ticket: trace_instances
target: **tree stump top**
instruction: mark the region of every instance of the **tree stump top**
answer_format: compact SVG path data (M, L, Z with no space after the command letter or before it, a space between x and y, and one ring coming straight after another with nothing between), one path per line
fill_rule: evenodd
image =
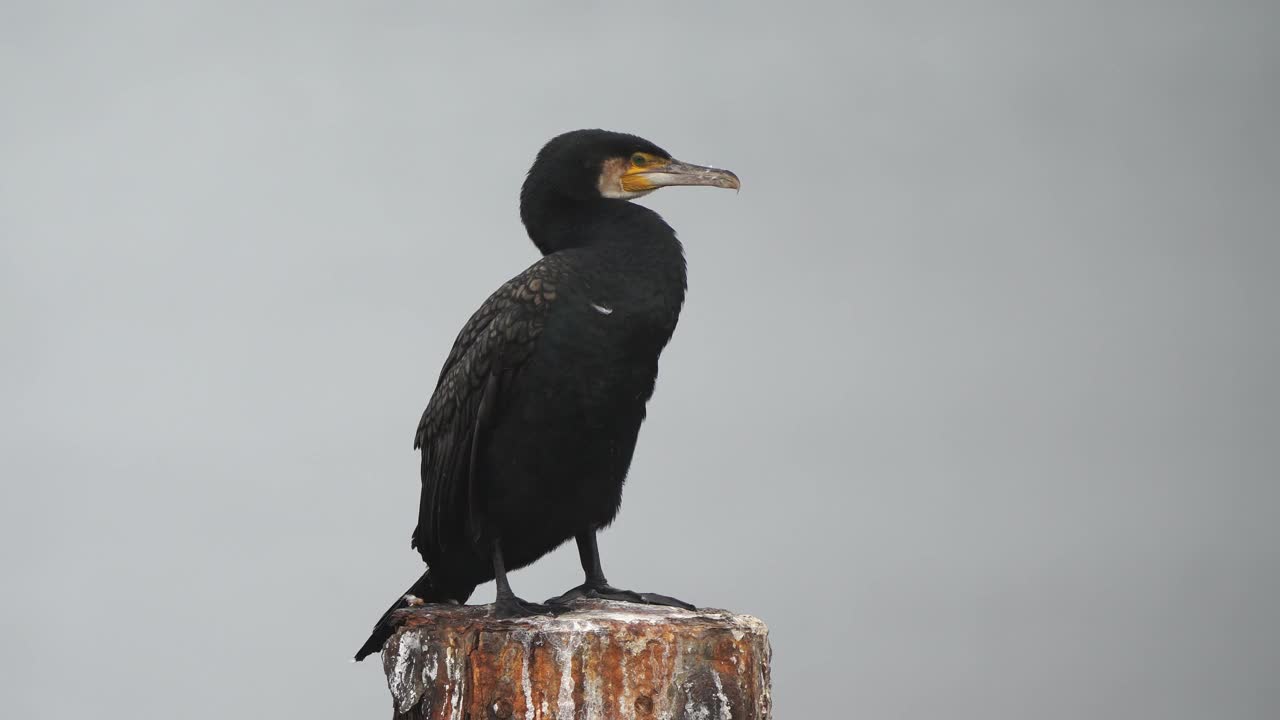
M431 606L398 612L398 629L384 647L382 657L398 720L470 720L522 718L526 720L605 720L613 718L715 720L765 720L770 714L768 629L758 618L713 609L693 610L579 599L571 612L557 617L493 618L490 606Z

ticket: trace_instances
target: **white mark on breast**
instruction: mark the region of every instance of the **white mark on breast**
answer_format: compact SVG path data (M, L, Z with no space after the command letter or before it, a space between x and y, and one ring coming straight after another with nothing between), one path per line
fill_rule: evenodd
M593 302L591 305L593 309L600 313L604 315L609 315L613 313L613 309Z

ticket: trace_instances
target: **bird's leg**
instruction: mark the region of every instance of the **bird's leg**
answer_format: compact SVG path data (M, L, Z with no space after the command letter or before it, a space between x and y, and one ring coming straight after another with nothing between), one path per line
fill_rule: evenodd
M596 537L595 529L578 533L576 539L585 576L585 583L547 601L547 605L564 606L578 598L591 598L676 607L692 610L697 610L694 605L675 598L654 593L642 593L611 587L603 574Z
M608 582L603 573L596 537L596 531L590 531L577 534L575 539L579 549L580 559L586 578L585 584L599 588L608 587Z
M502 618L517 617L524 617L536 615L556 615L557 609L543 605L526 601L514 595L508 581L504 563L499 539L495 538L492 543L492 558L497 591L494 607L495 615Z

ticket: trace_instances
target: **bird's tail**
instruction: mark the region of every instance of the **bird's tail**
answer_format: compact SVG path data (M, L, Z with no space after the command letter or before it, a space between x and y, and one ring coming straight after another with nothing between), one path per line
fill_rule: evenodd
M369 655L380 651L383 645L397 629L391 617L395 611L411 606L411 598L426 603L465 602L473 588L450 587L433 579L429 569L404 593L384 613L375 625L371 634L353 658L359 662Z

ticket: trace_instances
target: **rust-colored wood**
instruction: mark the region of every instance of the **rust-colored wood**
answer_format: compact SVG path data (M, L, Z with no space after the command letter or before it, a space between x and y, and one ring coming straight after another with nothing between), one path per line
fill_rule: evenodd
M490 606L434 606L402 611L402 624L382 650L383 663L394 700L396 720L617 720L768 720L771 710L769 665L770 651L766 626L756 618L717 610L694 611L601 601L579 601L573 612L560 616L503 620L491 617Z

